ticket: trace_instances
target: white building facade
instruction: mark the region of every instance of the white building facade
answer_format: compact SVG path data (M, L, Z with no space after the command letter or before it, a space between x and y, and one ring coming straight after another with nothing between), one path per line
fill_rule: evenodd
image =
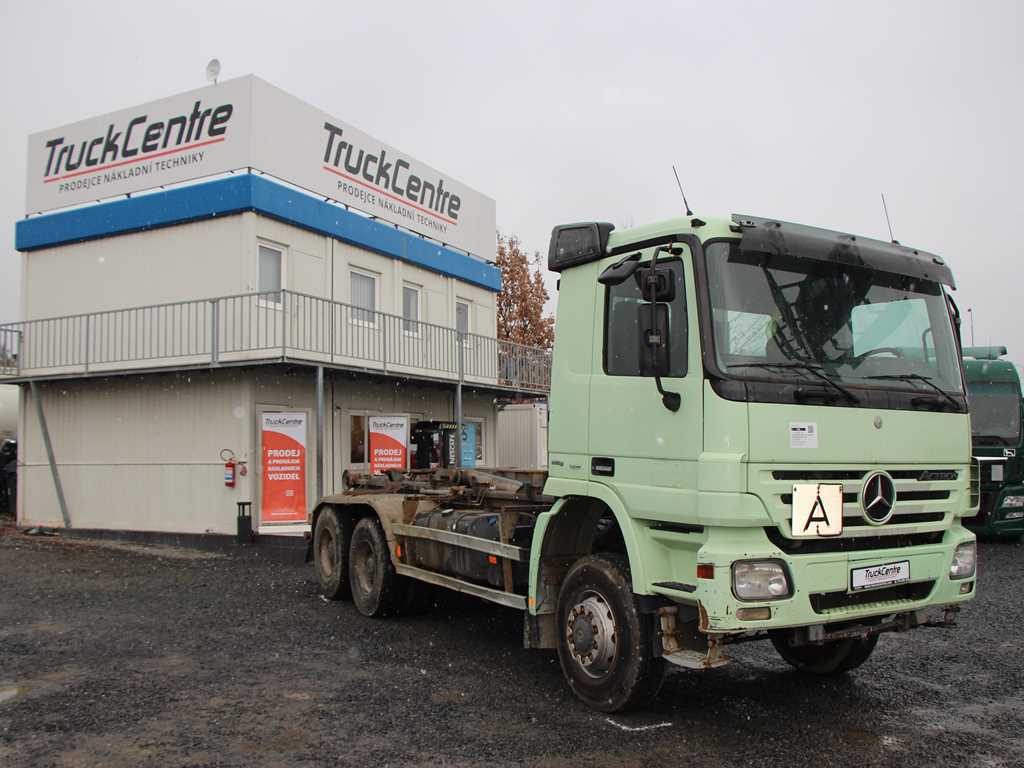
M494 263L494 201L254 78L242 79L32 136L29 155L29 216L17 223L16 246L22 254L21 321L0 328L0 377L20 385L18 524L108 530L234 534L239 501L249 501L261 532L296 521L319 495L341 489L343 471L370 469L380 416L404 425L407 448L412 425L421 420L470 424L462 461L494 466L498 396L546 392L550 362L546 352L497 341L495 303L501 275ZM320 141L311 165L273 147L274 140L292 134ZM299 430L297 453L269 448L279 416Z

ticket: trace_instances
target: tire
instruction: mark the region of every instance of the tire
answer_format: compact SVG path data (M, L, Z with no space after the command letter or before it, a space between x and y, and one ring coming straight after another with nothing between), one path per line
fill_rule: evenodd
M359 612L368 617L380 617L399 614L407 605L409 586L406 579L398 575L392 563L388 545L382 528L375 516L361 518L353 529L348 560L348 570L353 602Z
M571 567L560 589L556 610L559 660L566 679L573 692L590 707L600 711L613 712L640 707L652 701L661 687L665 671L663 659L653 657L652 617L640 613L633 591L628 562L624 556L603 554L582 558Z
M349 515L338 513L333 507L323 511L318 517L314 532L313 547L314 566L322 595L332 600L351 599L351 590L348 571L348 559L349 543L353 527Z
M776 650L784 660L801 672L818 676L834 676L848 672L860 666L870 657L878 642L879 635L873 635L866 638L857 638L827 642L821 645L790 646L788 642L788 633L771 633L771 640Z

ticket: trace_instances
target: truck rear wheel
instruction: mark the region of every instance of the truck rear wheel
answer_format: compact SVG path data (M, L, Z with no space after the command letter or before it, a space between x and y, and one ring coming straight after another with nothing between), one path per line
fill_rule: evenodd
M348 560L348 569L353 601L359 612L368 617L380 617L400 613L407 603L408 581L397 574L393 565L384 532L375 516L361 518L353 530Z
M627 561L622 555L601 555L584 557L573 565L561 586L557 606L558 652L561 667L569 685L577 696L594 709L610 712L639 707L651 701L660 689L664 674L664 661L653 656L652 628L651 617L640 613L634 595Z
M347 516L339 516L336 510L328 508L319 514L314 532L313 549L314 565L321 593L332 600L347 599L351 597L351 592L348 571L348 553L352 527Z
M869 658L878 643L879 635L873 635L866 638L856 638L826 642L820 645L789 646L787 633L772 633L771 638L773 645L782 658L798 670L810 674L822 676L838 675L856 669Z

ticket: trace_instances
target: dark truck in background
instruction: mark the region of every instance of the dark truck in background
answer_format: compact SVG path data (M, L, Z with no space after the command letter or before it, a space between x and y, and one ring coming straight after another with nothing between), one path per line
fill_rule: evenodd
M1022 395L1019 375L1015 363L1002 358L1008 353L1005 346L965 347L963 353L972 429L972 452L980 467L981 493L980 511L976 517L965 519L966 525L980 535L1003 538L1020 538L1024 532L1024 458L1021 454Z

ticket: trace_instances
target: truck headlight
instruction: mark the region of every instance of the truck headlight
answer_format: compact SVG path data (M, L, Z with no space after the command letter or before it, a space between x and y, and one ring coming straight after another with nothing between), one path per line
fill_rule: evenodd
M1024 496L1018 495L1011 495L1003 497L1000 506L1004 508L1017 508L1024 507Z
M791 592L786 570L782 562L775 560L764 560L762 561L739 561L732 564L732 585L734 594L738 599L746 601L783 599L790 596Z
M971 577L975 575L976 567L976 542L964 542L956 547L952 560L949 573L951 579L962 579Z

